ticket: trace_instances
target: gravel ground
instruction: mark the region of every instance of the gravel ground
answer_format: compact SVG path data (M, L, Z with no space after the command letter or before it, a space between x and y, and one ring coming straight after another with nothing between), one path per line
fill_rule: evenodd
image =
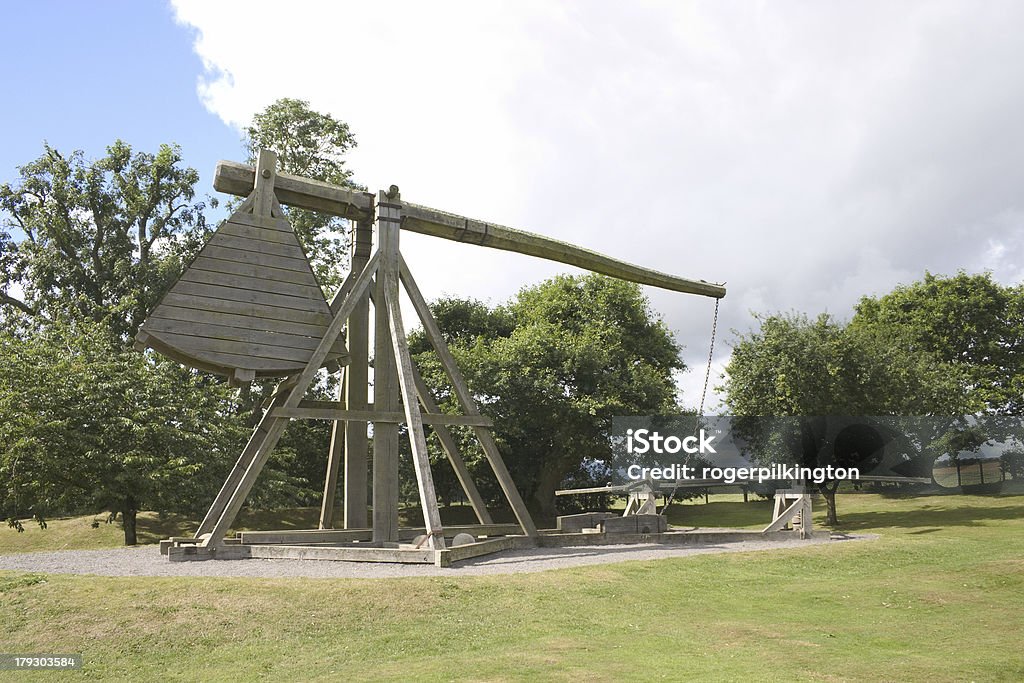
M798 547L829 542L824 540L777 542L749 541L693 547L647 544L595 547L543 548L507 551L458 563L457 567L441 569L430 565L395 564L283 559L252 559L228 561L170 562L160 554L157 545L103 550L73 550L0 555L0 569L63 574L87 574L109 576L199 576L276 578L295 577L318 578L385 578L425 576L486 575L544 571L571 567L628 561L673 558L712 553L758 551ZM832 541L863 540L876 537L872 535L833 536Z

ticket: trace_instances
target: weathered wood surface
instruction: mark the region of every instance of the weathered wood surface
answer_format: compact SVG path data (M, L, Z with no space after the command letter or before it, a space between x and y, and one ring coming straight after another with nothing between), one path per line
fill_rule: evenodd
M442 238L525 254L559 262L626 280L670 290L718 298L724 297L727 291L722 285L680 277L635 265L580 247L540 235L469 218L406 202L402 202L402 229ZM278 194L282 201L294 206L352 218L367 217L372 211L372 196L302 178L280 174ZM221 160L216 167L214 186L217 190L243 196L252 191L255 172L251 167Z
M442 551L447 546L443 533L424 432L423 421L413 376L412 363L405 334L399 299L398 253L396 244L394 253L389 262L389 269L384 273L386 302L389 310L391 334L397 365L399 383L412 453L412 458L419 491L429 547ZM397 240L397 227L393 239Z
M398 540L399 460L399 429L397 424L383 422L375 425L373 442L372 495L372 514L373 540L377 542L394 542ZM389 412L400 412L398 378L390 335L390 322L384 291L385 279L378 274L374 286L374 370L373 391L374 409ZM377 231L379 242L375 256L381 257L382 268L386 247L378 215Z
M529 255L566 264L629 281L675 291L717 298L724 298L726 291L724 286L700 280L687 279L625 262L588 249L536 234L460 216L414 204L406 204L403 208L405 218L401 229L442 238Z
M517 548L517 542L512 538L497 538L451 547L436 552L435 565L439 567L450 567L453 563L502 551Z
M368 528L355 529L278 530L268 531L243 531L239 533L240 542L250 544L286 544L363 542L372 540L372 529ZM449 538L461 533L467 533L476 537L490 537L522 534L518 524L488 524L486 525L454 525L444 527L444 535ZM398 540L403 542L412 540L425 532L425 527L399 528Z
M344 525L346 529L367 527L369 456L368 423L357 420L345 423L344 462ZM346 373L345 392L347 408L355 410L368 409L369 357L369 298L365 295L355 306L347 324L347 341L350 347L351 361ZM360 273L370 259L372 243L372 221L358 221L353 224L352 251L352 273ZM335 423L335 430L341 427L340 423ZM331 301L332 310L336 304Z
M274 413L276 417L299 419L317 419L374 422L394 424L407 422L407 416L403 411L353 410L338 408L304 407L300 406L296 408L277 408ZM422 424L438 425L493 427L493 421L485 416L479 415L452 415L444 413L421 413Z
M333 421L328 452L328 458L319 524L319 529L334 529L334 513L337 490L338 478L344 454L344 442L346 427L346 421ZM348 373L343 367L337 393L339 403L343 408L345 397L345 389L348 379Z
M262 375L283 375L303 369L334 316L288 221L271 213L281 211L274 197L274 155L264 154L259 163L268 170L266 179L262 175L250 199L222 224L142 326L138 341L189 365L225 374L236 380ZM343 339L337 339L324 361L335 365L348 359Z
M281 202L301 208L337 215L356 220L370 216L373 208L373 194L352 191L335 185L278 172L276 182L276 192ZM247 165L229 161L220 161L215 168L214 188L218 191L241 196L245 196L252 192L255 179L255 168Z

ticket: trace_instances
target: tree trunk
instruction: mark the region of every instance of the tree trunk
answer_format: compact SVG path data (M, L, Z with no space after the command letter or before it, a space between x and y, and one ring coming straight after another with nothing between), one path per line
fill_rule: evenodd
M123 507L121 511L125 542L125 546L132 546L137 544L136 520L137 516L137 504L133 496L129 495L125 499Z
M537 522L543 520L544 523L553 522L557 516L556 499L555 493L566 473L566 469L558 460L551 460L543 465L538 475L537 482L532 497L533 507L539 518Z
M830 484L828 483L820 485L820 490L826 502L827 513L826 516L826 524L830 526L834 526L838 525L838 521L836 509L836 491L838 487L838 482L834 482Z

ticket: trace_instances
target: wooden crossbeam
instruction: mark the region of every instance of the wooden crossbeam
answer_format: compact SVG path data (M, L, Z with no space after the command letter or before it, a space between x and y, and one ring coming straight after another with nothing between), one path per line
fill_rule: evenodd
M395 201L401 206L402 229L441 238L529 255L559 262L630 281L675 291L717 298L725 297L726 289L723 285L680 277L635 265L590 250L537 234L449 213L416 204ZM277 182L277 192L281 201L298 207L354 219L364 219L373 214L372 196L320 182L280 173ZM222 161L217 164L214 180L215 190L245 196L252 191L255 174L253 168L234 162Z
M298 419L316 419L346 421L355 421L389 423L406 423L406 416L404 412L395 412L371 410L351 410L336 408L328 408L306 407L301 406L296 408L277 408L273 411L275 417ZM421 413L422 424L437 425L493 427L493 421L482 415L452 415L444 413Z

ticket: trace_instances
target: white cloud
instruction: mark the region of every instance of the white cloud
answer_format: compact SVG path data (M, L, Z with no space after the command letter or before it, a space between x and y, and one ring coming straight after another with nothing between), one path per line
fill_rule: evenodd
M196 50L208 67L198 89L208 108L239 128L257 111L282 95L303 98L349 123L360 141L349 161L359 180L374 189L397 182L408 200L557 237L667 272L730 283L719 332L750 326L749 311L826 310L845 318L860 295L883 293L924 273L989 268L1004 282L1021 281L1022 207L1024 83L1018 73L1024 50L1016 31L1024 17L1020 3L829 3L521 2L227 3L176 0L179 21L197 28ZM533 259L410 235L403 247L429 298L448 292L501 301L524 285L568 268ZM692 371L682 383L689 404L698 402L713 302L649 289L654 305L681 336Z

